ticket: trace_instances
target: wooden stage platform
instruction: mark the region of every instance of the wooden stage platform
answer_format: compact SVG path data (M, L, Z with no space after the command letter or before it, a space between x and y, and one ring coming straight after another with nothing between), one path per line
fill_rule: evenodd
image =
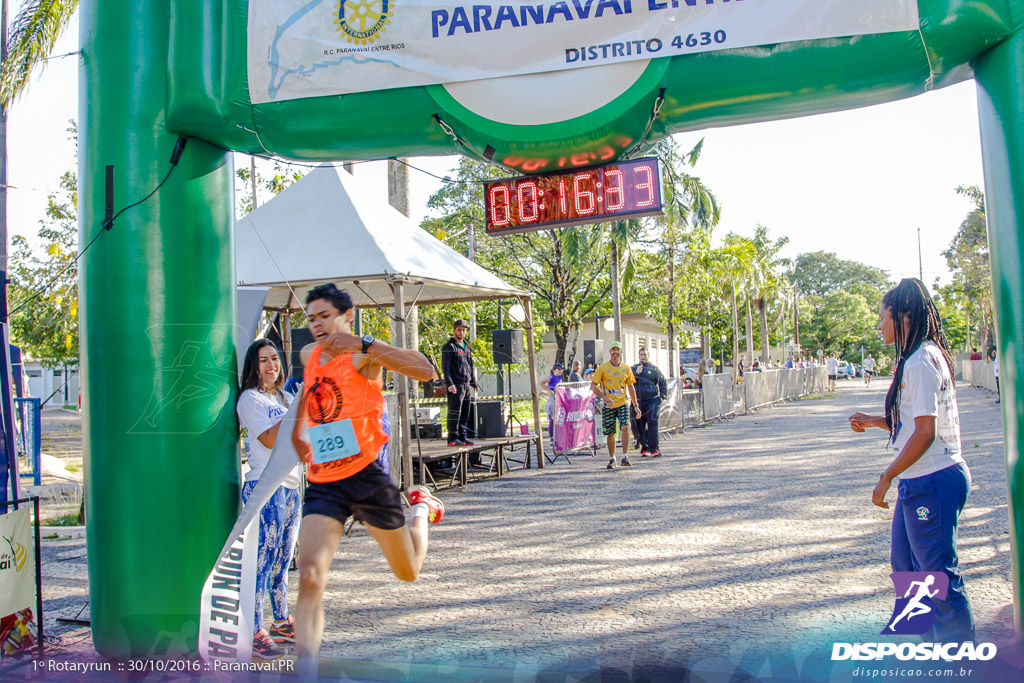
M476 439L472 446L449 447L445 439L413 439L411 443L412 457L420 483L436 490L456 486L465 486L470 480L501 476L511 469L510 462L522 468L531 468L531 457L536 458L538 435L522 435L480 439ZM436 463L450 458L454 467L433 471L426 466L430 463ZM471 466L471 461L481 463Z

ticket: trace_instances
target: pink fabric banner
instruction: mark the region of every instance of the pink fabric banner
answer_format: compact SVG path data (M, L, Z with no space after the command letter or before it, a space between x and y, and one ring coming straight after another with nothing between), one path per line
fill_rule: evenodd
M595 433L594 396L589 386L579 387L567 387L561 384L556 387L555 400L555 452L563 452L581 447L593 445Z

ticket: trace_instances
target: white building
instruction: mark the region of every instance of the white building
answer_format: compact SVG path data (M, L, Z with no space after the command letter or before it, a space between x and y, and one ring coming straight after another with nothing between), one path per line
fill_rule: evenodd
M622 331L621 341L624 353L624 361L630 365L637 364L639 348L648 349L649 361L661 370L666 377L671 377L669 354L669 339L660 322L641 313L625 313L621 315ZM572 340L578 331L575 358L583 363L584 353L584 341L598 339L603 342L604 352L597 362L601 363L608 360L608 348L615 338L611 316L592 316L584 319L577 330L570 331L566 349L566 378L571 368ZM537 352L537 371L540 383L546 382L557 350L553 331L549 330ZM527 370L520 373L513 373L511 379L511 394L528 394L531 389ZM481 395L488 396L498 395L496 374L481 374L478 379L481 389ZM696 327L683 322L679 329L696 332ZM676 349L680 348L677 335Z
M46 405L47 407L67 405L77 406L80 383L79 369L73 366L66 369L62 367L46 368L38 361L25 359L23 363L23 385L28 397L39 398L45 400L53 395Z

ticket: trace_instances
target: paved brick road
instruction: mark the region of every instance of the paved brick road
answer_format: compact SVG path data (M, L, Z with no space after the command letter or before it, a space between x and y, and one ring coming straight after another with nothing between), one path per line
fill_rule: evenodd
M892 608L888 560L890 512L870 505L871 490L890 458L882 431L854 435L845 418L857 409L880 412L884 390L881 381L867 390L860 381L841 382L835 398L797 401L664 441L665 459L634 459L635 467L607 471L605 457L581 456L542 470L516 471L508 477L442 493L449 511L443 524L433 528L430 553L419 582L405 585L392 577L371 538L361 529L343 541L333 565L326 596L327 630L322 656L336 660L377 662L370 670L348 663L340 668L356 678L369 671L398 678L416 674L404 662L427 666L424 680L516 675L523 680L542 670L561 681L601 669L606 680L618 669L627 678L670 676L685 666L708 680L727 680L737 667L786 674L790 660L800 661L805 675L831 642L875 640ZM982 641L1004 641L1012 635L1010 568L1005 472L999 409L986 391L962 386L960 400L964 447L975 479L959 532L962 562ZM44 550L49 615L74 613L83 602L83 543L73 540L48 543ZM69 647L85 657L87 631L66 631ZM397 664L388 674L383 662Z

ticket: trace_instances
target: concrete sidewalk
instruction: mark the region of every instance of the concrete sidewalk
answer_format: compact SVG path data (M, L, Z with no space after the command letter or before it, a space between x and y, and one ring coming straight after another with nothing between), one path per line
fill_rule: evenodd
M859 409L880 414L886 385L841 380L835 397L795 401L662 441L663 459L633 457L634 467L606 470L607 455L579 456L542 470L518 470L505 477L441 493L448 509L443 524L432 528L430 552L419 581L405 585L392 576L377 546L362 528L343 541L333 564L324 601L327 625L322 653L326 671L359 679L416 680L577 680L589 676L678 680L684 670L704 680L729 680L731 676L813 663L834 642L875 641L892 610L893 595L888 566L890 512L871 505L871 490L891 457L884 432L853 434L845 417ZM978 640L1002 643L1012 639L1009 530L1001 416L991 394L961 385L959 395L964 451L975 481L960 525L961 562L978 625ZM48 632L61 634L65 643L51 654L79 661L96 661L86 628L53 625L55 616L72 617L87 604L86 547L82 538L43 543L43 580ZM827 680L832 662L822 661L822 680ZM293 572L291 602L298 590Z

